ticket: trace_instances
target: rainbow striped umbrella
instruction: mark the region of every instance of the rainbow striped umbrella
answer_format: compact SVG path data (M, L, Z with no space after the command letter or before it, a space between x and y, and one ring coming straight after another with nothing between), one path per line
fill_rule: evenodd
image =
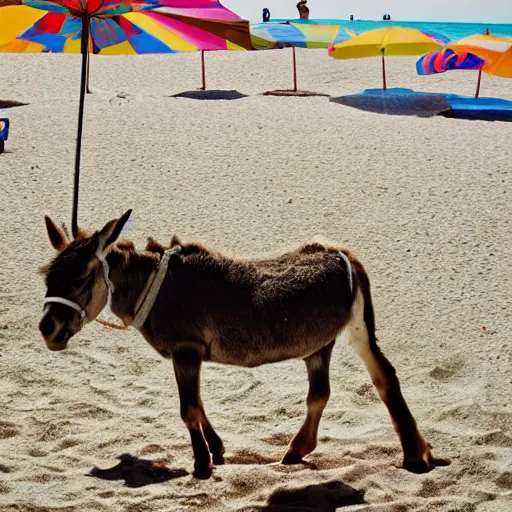
M424 55L418 60L416 65L418 75L429 75L443 73L450 70L479 70L485 65L485 61L467 51L457 52L449 48L443 48L442 50Z
M27 52L82 53L82 69L75 167L72 225L73 235L78 231L77 216L82 130L89 53L110 55L120 54L171 53L181 51L214 50L233 48L252 48L248 23L224 7L216 0L0 0L0 52Z
M309 48L327 48L331 45L345 41L356 35L355 32L337 25L290 23L266 22L264 23L252 24L250 29L253 46L257 49L271 49L289 47L293 47L293 65L294 87L293 91L297 93L296 47Z
M88 25L90 53L107 55L169 53L205 50L252 49L248 22L224 7L216 0L196 0L190 3L177 0L0 0L0 52L34 52L81 53L82 26Z
M439 51L430 53L423 56L418 60L416 66L418 75L429 75L443 73L450 70L478 70L479 74L476 97L479 96L482 69L486 64L484 60L466 51L455 51L446 47Z

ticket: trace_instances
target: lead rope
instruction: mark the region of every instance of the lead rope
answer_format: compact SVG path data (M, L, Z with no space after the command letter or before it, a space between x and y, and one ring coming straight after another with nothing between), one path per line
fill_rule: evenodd
M149 288L138 309L135 313L135 317L131 326L138 330L143 326L153 307L161 287L166 276L170 259L174 255L179 255L181 251L181 246L175 246L174 248L166 250L163 255L156 275L149 286ZM106 282L108 290L108 296L107 305L111 310L111 300L114 289L114 285L109 278L109 267L105 257L99 251L96 255L103 264L105 282ZM130 326L123 326L98 319L95 321L106 327L123 331L128 330Z

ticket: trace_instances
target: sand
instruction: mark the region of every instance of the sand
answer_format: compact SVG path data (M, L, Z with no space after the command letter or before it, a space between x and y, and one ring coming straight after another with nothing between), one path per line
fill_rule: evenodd
M199 87L200 55L94 58L91 69L92 95L87 96L84 132L80 224L93 230L132 207L135 220L130 236L141 249L150 234L165 244L175 232L185 240L197 240L228 253L246 257L276 254L319 235L351 248L365 264L372 280L380 346L396 367L405 397L435 455L452 459L451 465L420 476L400 470L400 447L385 408L378 398L363 365L343 338L334 349L331 374L332 394L321 424L318 449L307 459L318 467L283 467L278 462L304 419L307 382L304 364L297 360L253 369L206 364L202 376L202 393L207 413L227 446L227 463L207 482L186 477L136 489L86 476L93 467L110 468L124 452L165 463L171 468L192 470L192 454L187 431L180 418L178 398L171 363L160 358L136 331L118 332L91 323L60 353L49 353L38 331L45 288L37 269L54 257L44 227L44 214L59 222L70 222L80 65L78 56L40 55L0 55L0 98L30 104L4 111L11 120L10 138L0 159L1 264L0 269L0 511L259 511L279 488L304 489L282 507L270 506L265 510L335 510L340 482L365 491L366 503L345 510L380 511L504 512L512 510L512 389L510 292L512 288L512 149L509 124L377 115L330 103L327 98L275 98L259 93L291 87L291 50L269 52L207 54L207 80L210 89L235 90L245 96L231 101L201 101L170 96ZM324 51L298 51L299 87L338 96L381 85L379 60L333 61ZM427 79L415 76L414 57L388 59L389 86L473 94L477 75L466 71ZM484 76L482 95L512 98L509 81Z

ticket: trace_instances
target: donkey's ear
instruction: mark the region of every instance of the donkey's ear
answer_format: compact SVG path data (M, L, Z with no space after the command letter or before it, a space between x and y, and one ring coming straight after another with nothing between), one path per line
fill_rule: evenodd
M68 246L70 242L68 236L65 231L57 226L49 216L45 216L45 221L47 230L51 245L59 252L61 252Z
M115 219L107 223L104 227L99 233L99 243L98 250L103 253L105 253L113 243L117 240L130 216L132 212L130 208L123 216L118 219Z

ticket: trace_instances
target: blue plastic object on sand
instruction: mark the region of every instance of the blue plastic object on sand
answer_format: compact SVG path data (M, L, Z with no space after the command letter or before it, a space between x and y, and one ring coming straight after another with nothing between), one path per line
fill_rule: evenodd
M9 126L9 119L5 118L0 118L0 153L3 152L4 148L4 143L7 139L8 138Z
M512 122L512 101L498 98L477 98L452 94L418 92L408 89L395 88L385 91L381 89L369 89L357 94L343 96L331 99L331 101L362 110L371 112L395 115L414 115L422 117L430 117L436 115L453 118L472 120L499 121Z

